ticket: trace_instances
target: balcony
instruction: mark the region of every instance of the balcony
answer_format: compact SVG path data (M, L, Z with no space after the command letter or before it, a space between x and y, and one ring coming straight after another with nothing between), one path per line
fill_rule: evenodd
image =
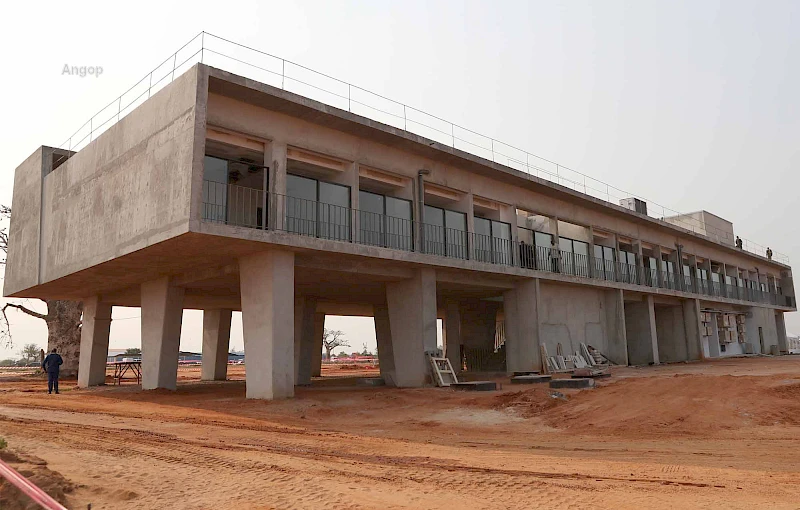
M591 256L544 246L536 246L520 242L422 223L418 230L416 221L282 195L265 193L261 190L208 181L203 182L202 221L259 229L279 231L305 236L428 254L444 257L502 265L598 280L603 280L652 288L662 288L700 295L733 299L758 303L792 307L796 306L794 298L790 296L696 278L692 276L605 260ZM415 239L416 234L420 236L419 243Z

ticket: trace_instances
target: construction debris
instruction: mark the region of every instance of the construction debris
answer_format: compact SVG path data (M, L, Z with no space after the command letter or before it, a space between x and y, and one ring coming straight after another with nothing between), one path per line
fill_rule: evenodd
M431 365L433 380L436 385L440 387L448 387L455 383L458 384L458 379L448 358L443 358L435 357L429 354L429 360Z
M471 381L467 382L456 382L450 384L450 388L455 390L466 391L494 391L498 389L496 382L492 381Z

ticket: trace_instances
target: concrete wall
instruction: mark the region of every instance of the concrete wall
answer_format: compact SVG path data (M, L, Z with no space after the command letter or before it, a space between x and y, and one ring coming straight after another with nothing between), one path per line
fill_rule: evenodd
M655 309L656 329L658 341L659 358L661 362L674 362L685 361L689 359L688 347L682 306L678 305L674 306L657 306Z
M751 307L745 319L746 336L747 342L752 344L755 352L760 352L759 327L762 328L764 343L764 354L770 354L770 345L779 345L779 335L774 311L770 309L759 307Z
M4 295L10 295L26 288L39 284L39 261L41 190L45 163L53 150L41 146L16 169L14 179L13 213L9 229L10 242L5 273Z
M540 342L546 346L548 355L556 355L557 344L561 343L564 355L568 355L578 351L580 342L590 345L605 353L609 351L609 339L613 336L619 338L616 319L611 323L606 313L607 299L603 290L571 286L561 286L540 282ZM611 315L616 315L616 307Z
M196 68L180 76L45 177L43 182L41 282L46 282L137 250L188 231L192 191L191 180L195 134L197 85ZM35 240L39 156L34 155L18 172L19 194L14 197L14 216L20 217L13 230L12 257L6 293L18 292L33 284L38 249ZM19 266L16 253L22 250L31 261Z
M652 296L642 301L624 303L624 305L629 364L634 365L645 365L659 362L659 350L657 344L655 317Z

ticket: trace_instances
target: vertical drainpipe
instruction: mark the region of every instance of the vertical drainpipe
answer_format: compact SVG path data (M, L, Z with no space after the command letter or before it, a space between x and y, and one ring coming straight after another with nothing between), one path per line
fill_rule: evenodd
M424 215L424 175L429 175L431 170L421 169L418 172L417 184L418 198L417 223L417 238L419 241L419 252L423 253L425 252L424 245L424 229L423 225Z

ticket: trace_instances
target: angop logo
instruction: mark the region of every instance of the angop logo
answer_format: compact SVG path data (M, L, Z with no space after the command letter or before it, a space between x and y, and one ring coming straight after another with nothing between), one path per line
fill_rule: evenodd
M92 76L99 77L103 72L103 68L100 66L70 66L67 64L65 64L62 70L62 75L78 76L81 77Z

